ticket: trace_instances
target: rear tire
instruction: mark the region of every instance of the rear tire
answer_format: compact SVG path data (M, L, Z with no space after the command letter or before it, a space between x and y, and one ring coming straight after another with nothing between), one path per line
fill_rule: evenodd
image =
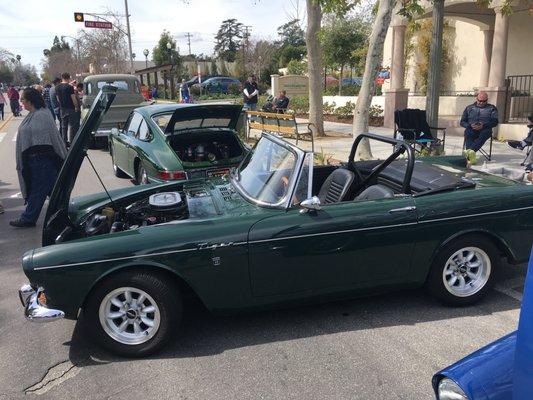
M99 285L91 294L84 309L85 324L90 337L103 347L115 354L127 357L145 357L158 351L166 344L179 325L182 314L182 302L178 287L174 282L170 282L164 276L141 271L127 271L110 277Z
M114 173L115 176L119 178L126 178L128 177L116 164L115 165L113 148L110 143L109 147L110 155L111 155L112 165Z
M136 177L136 181L138 185L140 185L149 184L150 182L147 174L146 171L141 162L139 162L138 165Z
M490 239L480 235L470 235L456 239L441 249L433 261L426 283L426 287L431 294L445 304L457 306L465 306L473 304L482 299L493 286L500 267L500 255L496 247Z

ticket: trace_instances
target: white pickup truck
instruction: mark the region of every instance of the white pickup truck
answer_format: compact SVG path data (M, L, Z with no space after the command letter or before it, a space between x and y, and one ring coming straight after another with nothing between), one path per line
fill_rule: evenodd
M118 88L116 97L112 105L104 118L97 131L93 133L95 137L108 137L112 128L121 128L127 119L129 115L135 108L153 103L145 100L141 92L141 86L140 81L136 76L127 74L102 74L88 76L83 80L85 94L82 101L82 118L84 118L103 85L112 85Z

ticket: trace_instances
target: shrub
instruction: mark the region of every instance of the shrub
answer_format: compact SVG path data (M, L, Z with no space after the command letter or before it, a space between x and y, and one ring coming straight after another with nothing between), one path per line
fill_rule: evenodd
M338 117L343 119L347 119L353 116L353 114L355 106L351 101L349 101L343 106L337 107L336 111L335 109L335 114L339 116Z
M345 96L356 96L358 95L360 90L360 86L352 85L347 85L342 87L342 95ZM339 91L339 86L337 85L331 85L333 86L328 86L324 91L324 95L329 95L334 96L338 95Z
M337 103L333 102L330 104L327 102L326 101L323 105L323 109L325 114L334 114L335 112L336 104Z
M383 111L384 111L382 107L378 105L374 105L369 108L369 117L379 117L383 115Z
M309 112L309 100L308 96L293 96L290 100L288 108L298 114L304 114Z

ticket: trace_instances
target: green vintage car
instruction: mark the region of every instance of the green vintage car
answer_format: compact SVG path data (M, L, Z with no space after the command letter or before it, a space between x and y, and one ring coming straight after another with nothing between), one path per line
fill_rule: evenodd
M89 335L110 351L127 356L144 356L161 348L178 326L187 296L196 296L210 311L224 313L361 296L401 288L426 287L435 297L449 304L468 305L484 297L494 282L504 256L511 264L527 261L533 237L533 189L526 185L489 174L466 170L462 158L447 157L416 161L411 148L405 142L370 134L356 138L348 161L343 166L315 166L313 154L267 133L230 176L131 187L70 200L70 194L94 127L113 99L113 88L104 88L75 140L52 193L43 231L43 247L25 253L22 264L29 281L19 292L28 320L43 321L82 316ZM391 145L391 154L386 160L353 161L362 137Z
M109 145L114 171L117 177L130 177L140 184L209 177L227 174L231 168L235 167L243 160L246 150L235 131L242 107L238 105L210 104L163 104L137 108L129 116L123 129L112 129L109 138Z

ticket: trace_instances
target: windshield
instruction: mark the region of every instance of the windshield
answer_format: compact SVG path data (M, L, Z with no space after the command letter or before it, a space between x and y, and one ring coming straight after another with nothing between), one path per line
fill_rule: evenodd
M237 176L237 182L236 186L240 188L246 196L258 202L268 205L280 205L286 200L289 193L289 189L294 178L297 162L297 155L288 147L283 146L270 140L262 138L257 144L255 148L247 157L239 168Z

